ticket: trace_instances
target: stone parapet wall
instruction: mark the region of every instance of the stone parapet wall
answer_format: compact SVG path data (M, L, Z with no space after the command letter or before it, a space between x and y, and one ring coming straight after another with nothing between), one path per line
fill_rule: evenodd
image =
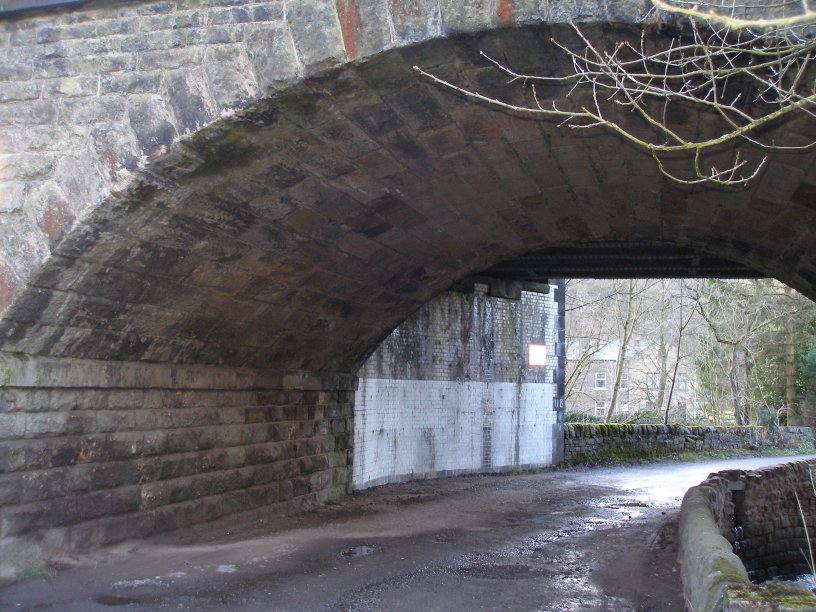
M350 479L352 415L356 379L352 376L307 374L299 372L273 373L200 367L168 367L149 364L101 363L86 361L26 360L0 357L0 550L33 541L49 552L86 550L125 539L149 535L239 512L276 504L304 505L345 493Z
M807 552L809 548L807 534L816 535L816 492L811 475L816 466L816 461L801 461L740 474L739 486L733 493L735 505L735 549L745 565L750 579L759 581L779 577L791 577L809 572Z
M697 612L806 609L816 609L816 597L809 591L774 583L755 585L750 582L780 576L798 575L809 571L802 552L808 548L804 523L811 534L816 533L816 497L810 472L816 467L816 459L782 464L754 471L730 470L711 475L704 482L688 491L683 499L679 522L679 558L682 569L683 589L689 608Z
M729 533L733 526L733 505L727 479L712 474L705 482L688 490L683 499L678 526L679 556L683 586L688 609L698 612L707 612L723 609L723 601L727 589L731 586L749 585L748 575L739 558L733 553L731 544L723 537L723 533Z
M572 423L564 426L564 464L570 465L611 461L646 459L667 456L686 451L733 451L763 447L786 448L794 449L813 446L812 430L806 427L786 427L774 429L759 427L700 427L672 425L576 424Z

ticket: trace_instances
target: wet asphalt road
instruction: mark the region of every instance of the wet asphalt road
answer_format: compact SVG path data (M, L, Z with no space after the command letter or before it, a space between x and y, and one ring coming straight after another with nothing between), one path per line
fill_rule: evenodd
M671 462L644 466L570 469L536 474L460 478L395 485L361 493L312 511L286 516L256 513L144 541L131 542L84 557L67 559L48 577L31 579L0 589L0 610L17 610L361 610L682 610L684 606L676 557L676 516L683 493L712 472L728 468L748 469L786 460L772 457L685 464Z

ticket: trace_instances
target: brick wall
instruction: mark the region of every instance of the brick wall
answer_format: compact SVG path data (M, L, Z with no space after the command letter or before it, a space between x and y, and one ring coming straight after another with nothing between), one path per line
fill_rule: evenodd
M413 478L472 472L485 472L552 464L560 432L554 407L556 367L557 305L553 294L523 292L519 301L486 296L480 285L472 296L448 291L427 304L392 333L360 370L360 385L355 402L355 454L353 484L356 489ZM531 343L547 345L547 366L527 366L527 345Z
M274 374L215 368L165 366L3 358L0 362L0 551L21 541L37 542L49 551L89 549L128 538L141 537L233 513L277 504L304 505L347 492L354 377L336 375Z
M659 457L687 451L730 451L767 446L783 448L813 447L812 429L804 427L781 428L777 431L770 431L766 428L734 427L696 427L672 425L572 424L564 426L564 463L568 465Z

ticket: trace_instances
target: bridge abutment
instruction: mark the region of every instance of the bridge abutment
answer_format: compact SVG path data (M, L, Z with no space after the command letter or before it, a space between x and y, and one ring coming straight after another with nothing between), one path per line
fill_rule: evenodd
M346 493L350 479L352 416L356 377L342 374L278 373L195 366L171 367L146 364L2 357L0 365L0 549L12 547L22 539L52 552L86 550L126 539L142 537L260 507L300 507Z
M643 1L321 0L234 3L230 0L114 2L99 0L68 10L16 15L0 22L0 533L4 543L27 537L57 548L86 548L264 505L309 503L339 493L348 487L350 421L356 370L390 331L440 292L503 261L551 247L597 243L674 245L732 260L816 297L814 152L774 155L756 184L738 191L677 187L661 177L651 158L607 132L570 130L494 110L437 87L414 70L415 64L460 84L523 103L525 90L508 89L505 77L478 54L480 50L530 74L560 75L574 67L551 41L580 44L568 23L572 19L606 43L639 39L651 4ZM778 140L797 143L814 132L807 118L778 127ZM672 40L657 26L647 32L656 45ZM695 111L688 122L702 128L712 121ZM566 104L566 90L553 93L553 103ZM642 130L631 116L623 125Z

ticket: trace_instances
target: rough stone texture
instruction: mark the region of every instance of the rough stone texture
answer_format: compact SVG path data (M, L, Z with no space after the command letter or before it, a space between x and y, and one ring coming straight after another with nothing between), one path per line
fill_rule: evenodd
M603 425L569 423L564 426L564 464L571 465L621 460L646 459L665 456L688 451L732 451L765 447L795 449L813 447L812 429L805 427L784 427L772 430L762 427L706 427L671 425L631 425L611 424Z
M34 542L48 552L85 550L129 538L144 536L254 508L279 504L281 508L318 502L347 492L351 465L351 428L355 381L353 377L292 372L277 373L218 368L186 367L4 358L0 360L0 553L24 540Z
M731 192L679 189L660 178L651 159L604 132L584 134L501 114L435 88L411 69L418 64L459 82L520 101L522 92L506 89L503 76L486 68L479 49L527 71L566 72L570 61L554 52L550 37L573 42L567 19L608 24L587 32L594 37L639 39L646 2L371 0L235 2L231 0L193 0L186 2L87 2L73 10L23 14L0 22L0 353L31 364L27 371L47 392L15 391L21 384L11 377L1 391L19 394L3 415L20 448L41 449L40 435L74 438L66 447L6 456L18 472L69 468L51 464L82 457L74 437L113 437L100 456L136 447L134 460L161 455L146 435L127 443L128 422L82 421L81 434L67 434L65 416L76 391L52 388L42 357L61 360L66 371L91 361L128 363L117 374L133 380L129 389L153 388L134 376L144 364L183 364L272 371L355 372L386 335L428 300L463 277L537 248L588 241L666 242L700 248L779 278L816 298L816 210L812 205L814 152L771 156L766 175L754 188ZM142 520L141 482L129 479L107 498L104 486L90 490L87 506ZM93 412L122 382L98 377L108 364L85 368L101 385L77 398L78 413ZM770 136L785 142L814 133L808 122L780 124ZM43 529L58 519L49 508L25 513ZM239 395L258 391L252 382L222 389ZM21 505L13 481L5 489L13 507ZM348 391L336 381L320 388L325 393ZM665 42L664 33L648 30L655 43ZM47 418L19 417L41 408ZM8 525L25 525L20 511Z
M522 292L518 301L485 295L489 285L478 283L471 294L443 292L394 330L359 370L360 382L355 399L353 488L357 489L410 479L478 472L493 472L547 466L560 461L554 441L560 437L562 412L556 394L557 305L553 293ZM547 364L539 366L528 365L528 344L547 346Z
M791 577L810 572L807 555L808 547L807 533L816 535L816 496L810 474L816 467L816 462L798 462L786 465L785 469L766 468L744 475L741 479L744 488L733 492L736 507L735 516L735 526L739 528L734 545L752 580L765 580L777 577Z
M118 5L91 3L79 8L0 20L0 148L0 306L0 347L9 352L60 357L340 371L354 371L389 331L427 300L463 276L540 247L589 241L668 242L696 247L743 262L814 296L816 212L810 204L812 153L772 157L764 178L751 190L683 190L660 179L650 158L603 132L582 134L492 111L440 90L411 70L415 64L515 101L522 97L477 55L480 49L528 72L569 71L569 61L554 50L549 38L574 41L565 20L613 23L603 29L587 25L588 35L609 40L638 36L646 2L311 0L297 3L201 0L191 3L135 2ZM779 126L779 139L811 133L809 124ZM655 44L664 35L650 29Z
M807 549L803 520L811 531L816 525L816 493L813 488L811 472L816 466L816 460L789 463L753 471L732 470L711 475L707 480L687 492L682 502L679 525L679 549L684 592L690 608L697 611L798 610L816 610L816 596L807 590L778 587L773 583L753 585L749 581L808 572L801 551ZM798 494L803 510L796 504L794 492Z
M723 597L728 585L745 585L749 583L747 572L738 557L733 553L731 544L721 535L730 528L733 508L727 479L713 475L699 486L691 488L685 495L682 502L678 529L679 554L684 592L689 608L698 612L708 612L722 610Z

